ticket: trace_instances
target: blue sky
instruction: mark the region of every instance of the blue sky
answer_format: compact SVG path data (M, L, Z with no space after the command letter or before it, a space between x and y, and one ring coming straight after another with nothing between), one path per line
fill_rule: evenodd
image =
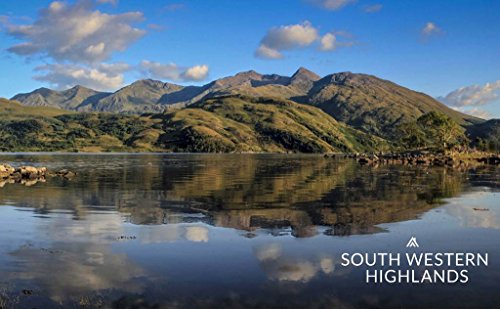
M0 62L4 73L0 78L0 96L11 97L18 92L28 92L39 87L66 88L78 83L101 90L114 90L137 79L148 77L184 84L203 84L214 79L252 69L262 73L292 74L298 67L303 66L321 75L344 71L369 73L442 99L455 108L487 117L500 117L500 60L499 20L500 1L451 1L277 0L247 1L243 0L185 1L87 0L55 3L48 1L1 1L0 6ZM79 24L78 22L95 19L95 23ZM265 50L257 51L263 45Z

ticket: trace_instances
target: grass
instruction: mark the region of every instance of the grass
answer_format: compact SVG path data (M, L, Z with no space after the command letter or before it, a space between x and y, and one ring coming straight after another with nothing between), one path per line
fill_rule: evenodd
M252 98L241 96L226 96L197 103L185 109L166 114L164 118L164 131L171 130L171 134L166 135L162 142L163 147L176 151L195 151L226 152L230 151L245 152L306 152L310 153L333 152L349 152L373 150L373 145L385 146L382 139L373 139L363 133L338 122L317 108L292 102L287 100Z
M293 152L313 153L374 152L401 149L397 138L385 139L355 128L337 120L317 107L293 102L285 99L248 97L240 95L234 95L210 99L196 103L185 108L161 114L129 115L105 113L79 113L47 107L27 107L13 101L0 99L0 151L56 151L79 152L109 152L113 151L132 152L270 152L278 153ZM499 127L496 122L480 127L482 135L476 134L483 144L498 146L497 132ZM491 144L492 136L497 138Z

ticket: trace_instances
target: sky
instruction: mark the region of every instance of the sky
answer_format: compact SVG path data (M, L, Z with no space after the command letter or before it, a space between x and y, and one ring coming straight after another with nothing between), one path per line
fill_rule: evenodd
M343 71L372 74L434 97L455 109L485 118L500 118L500 0L394 1L360 0L235 0L149 1L125 0L30 1L4 0L0 2L0 63L3 73L0 77L0 96L9 98L20 92L29 92L40 87L66 89L78 84L102 91L114 91L138 79L151 78L186 85L198 85L243 71L252 70L262 73L292 74L302 66L322 76Z

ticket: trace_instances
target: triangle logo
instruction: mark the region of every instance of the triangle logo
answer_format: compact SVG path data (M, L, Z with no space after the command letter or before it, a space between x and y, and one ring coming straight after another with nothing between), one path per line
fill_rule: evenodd
M417 248L419 247L418 241L417 243L416 237L412 236L408 242L406 246L408 248L412 248L410 247Z

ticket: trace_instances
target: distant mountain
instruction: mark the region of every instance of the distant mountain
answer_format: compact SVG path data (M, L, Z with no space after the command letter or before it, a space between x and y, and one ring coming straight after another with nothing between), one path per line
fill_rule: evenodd
M12 119L35 117L53 117L65 114L72 113L68 111L50 107L44 106L24 106L18 102L0 98L0 122L4 121L8 121Z
M11 99L21 102L23 105L34 106L45 106L71 110L77 110L81 109L85 106L90 105L109 95L110 93L100 92L81 86L75 86L75 87L62 91L57 91L46 88L40 88L30 93L18 94Z
M184 86L152 80L139 80L113 93L103 93L79 86L63 91L56 91L45 88L38 89L30 93L16 95L12 99L31 106L48 106L79 111L100 111L130 114L156 113L173 108L178 108L213 98L228 96L242 96L254 98L267 98L292 101L317 106L337 120L363 131L386 138L393 138L398 135L397 128L399 124L416 120L420 116L431 111L437 111L445 114L462 125L466 125L483 122L483 120L453 110L429 96L403 87L391 82L370 75L345 72L328 75L322 78L316 74L304 68L300 68L290 77L273 74L268 75L250 71L242 72L235 75L216 80L203 86Z
M139 80L115 92L104 97L88 106L77 110L128 113L162 112L164 108L160 105L158 103L162 96L177 92L183 89L185 87L179 85L148 79L144 80Z

